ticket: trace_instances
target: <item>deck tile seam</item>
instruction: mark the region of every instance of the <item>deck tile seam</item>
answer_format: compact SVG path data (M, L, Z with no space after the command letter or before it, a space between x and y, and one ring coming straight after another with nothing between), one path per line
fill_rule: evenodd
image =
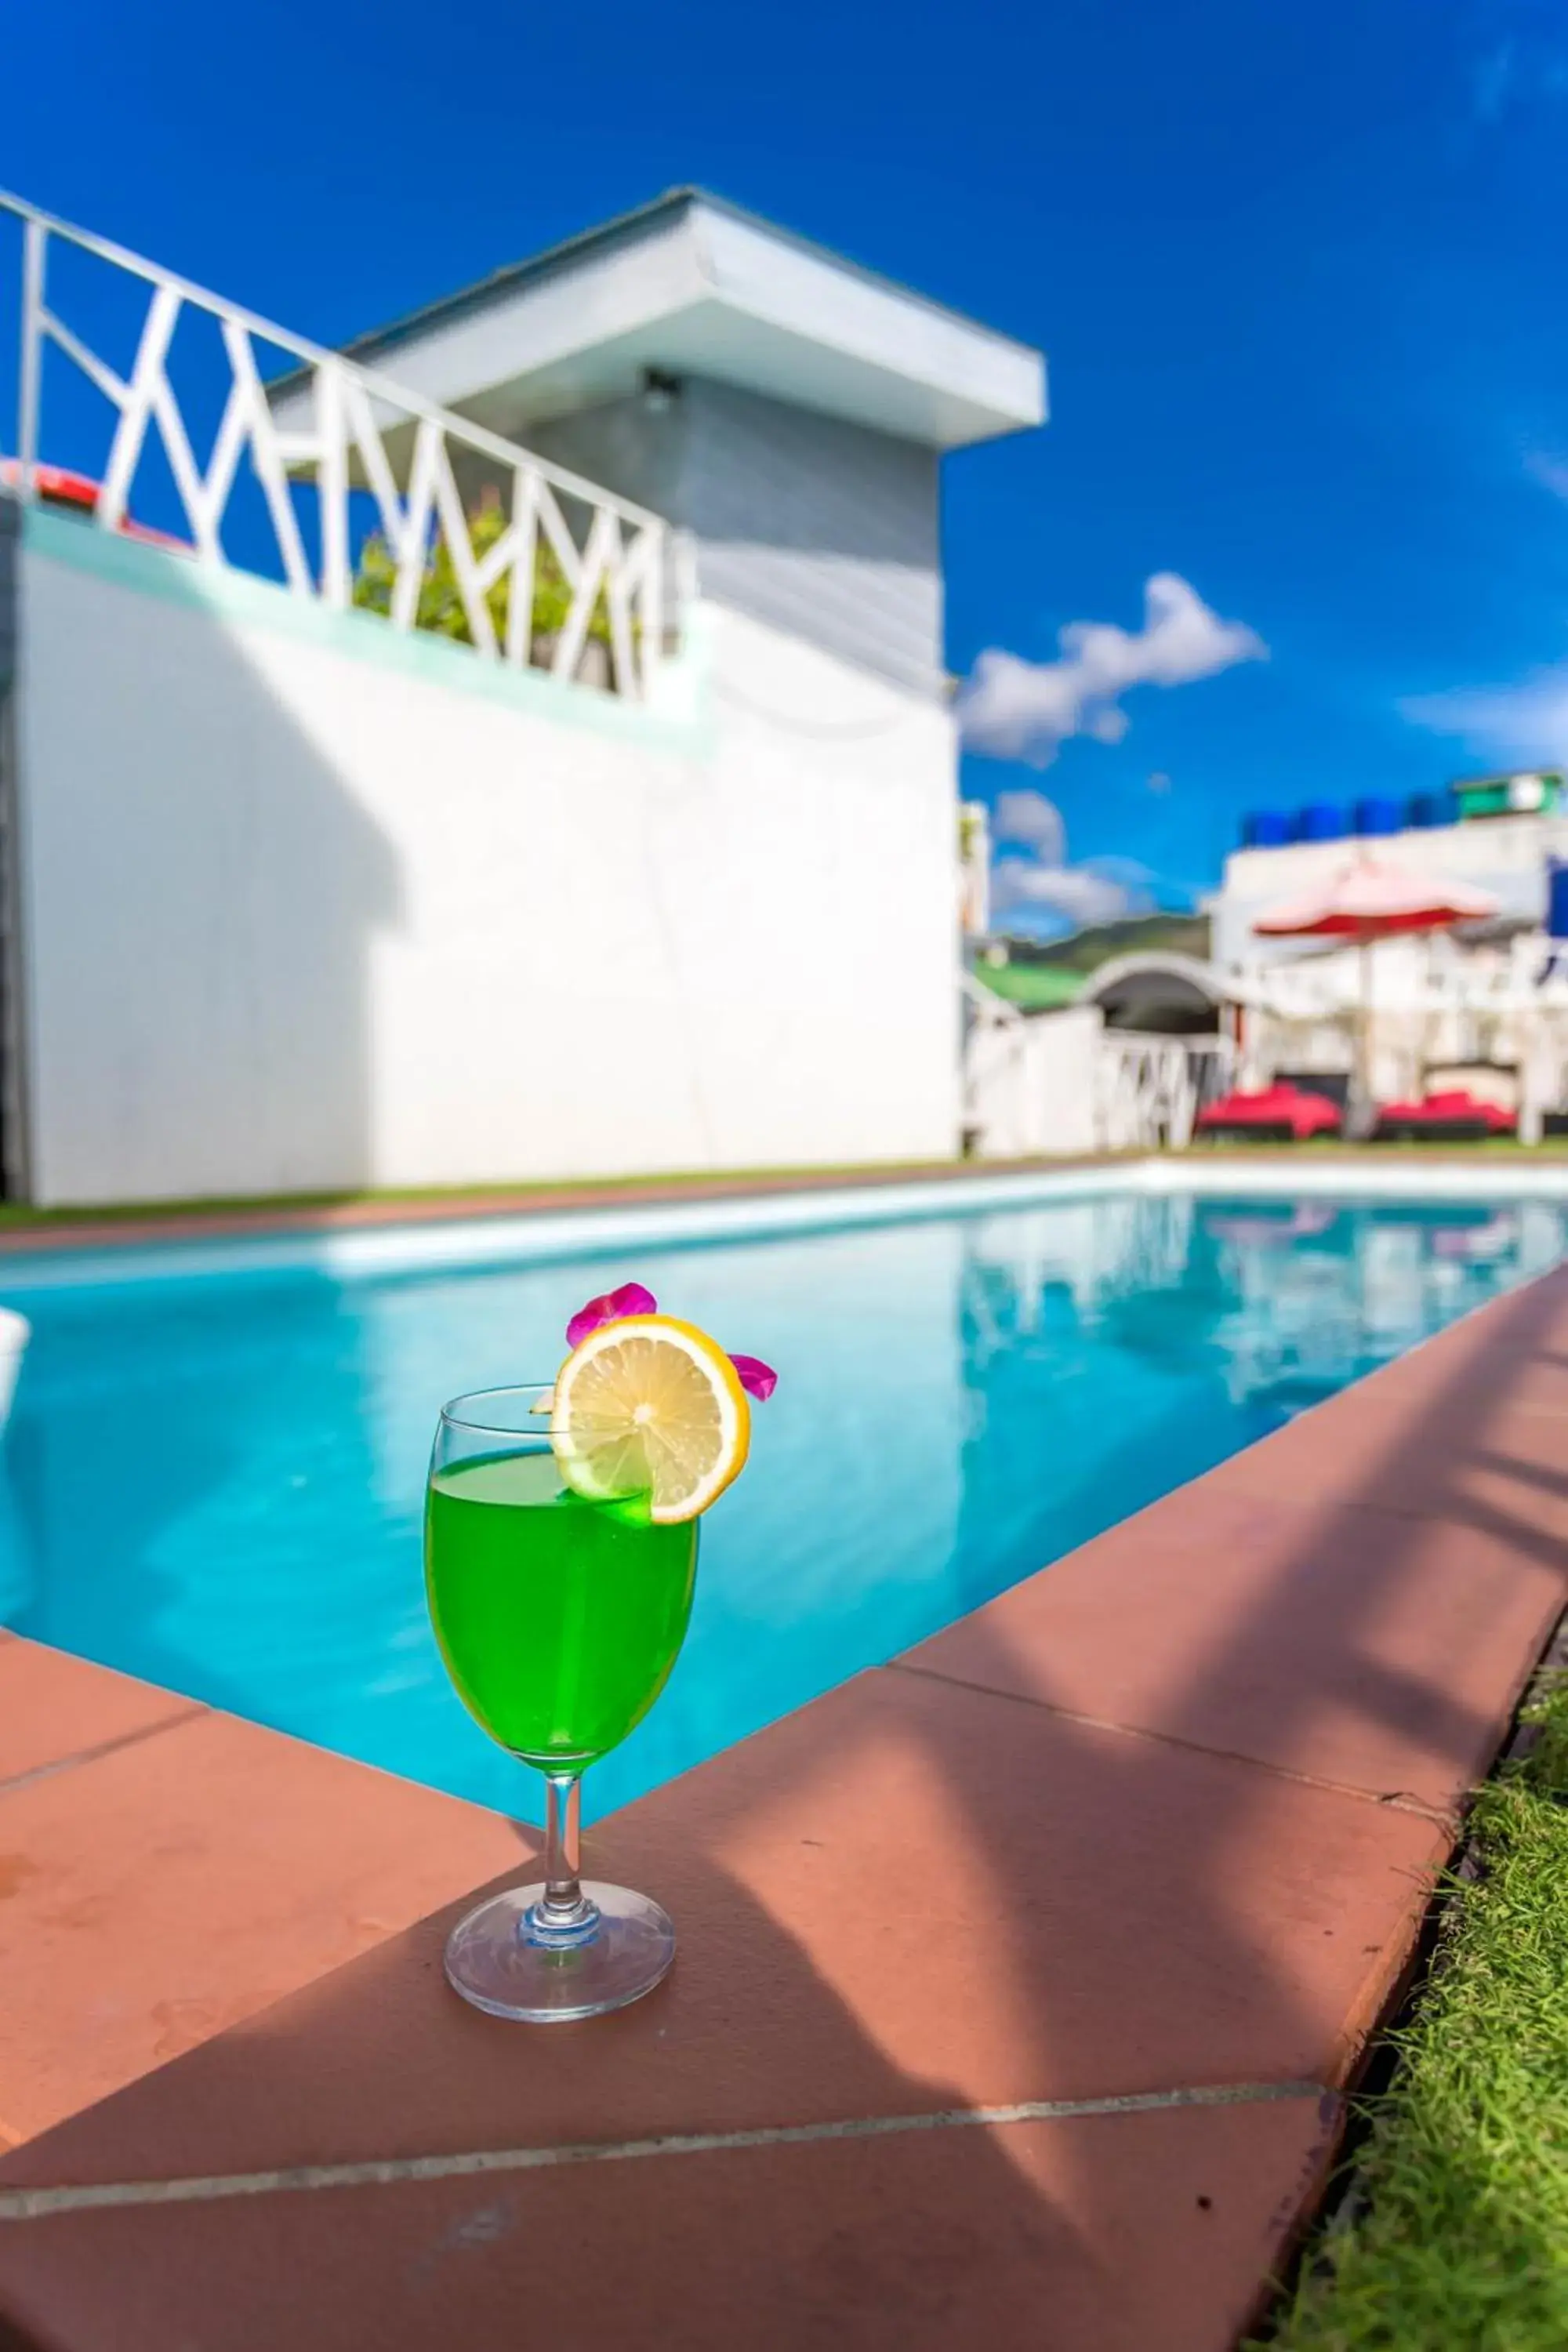
M1451 1810L1425 1802L1410 1790L1381 1791L1298 1769L1239 1750L1216 1747L1184 1736L1073 1709L1029 1694L1010 1690L901 1659L888 1660L882 1671L902 1673L1033 1708L1043 1714L1085 1727L1246 1766L1289 1782L1373 1806L1380 1811L1397 1811L1417 1817L1457 1835L1459 1817L1458 1804Z
M1316 1516L1326 1520L1341 1520L1348 1514L1376 1519L1437 1521L1471 1533L1469 1523L1455 1515L1467 1505L1463 1495L1438 1508L1407 1507L1361 1496L1282 1495L1277 1489L1245 1482L1236 1475L1237 1465L1266 1448L1279 1433L1272 1433L1226 1456L1193 1480L1172 1490L1024 1576L1017 1584L993 1597L996 1601L1047 1575L1063 1559L1074 1559L1135 1529L1146 1534L1153 1528L1163 1547L1173 1552L1203 1551L1205 1539L1175 1536L1159 1525L1162 1516L1175 1519L1177 1504L1184 1506L1197 1489L1209 1488L1214 1494L1236 1496L1250 1503L1266 1501L1279 1511ZM1568 1419L1567 1410L1542 1412L1542 1418Z
M1258 1501L1296 1503L1317 1507L1326 1511L1359 1510L1405 1521L1466 1528L1468 1524L1460 1514L1473 1506L1473 1497L1447 1493L1428 1504L1367 1501L1313 1493L1305 1496L1281 1495L1277 1485L1268 1484L1260 1473L1254 1475L1250 1456L1263 1453L1273 1439L1268 1438L1237 1451L1204 1475L1217 1482L1215 1491L1242 1495ZM1482 1465L1511 1478L1514 1485L1529 1487L1529 1466L1497 1460ZM1542 1527L1531 1531L1546 1536L1552 1535L1552 1529ZM1247 1475L1238 1475L1237 1465L1247 1465ZM1548 1414L1541 1418L1563 1418ZM1420 1417L1413 1411L1411 1420Z
M86 2210L217 2201L258 2195L428 2182L485 2175L572 2168L589 2164L866 2140L921 2132L1106 2118L1185 2108L1205 2108L1310 2098L1338 2111L1340 2094L1317 2080L1291 2079L1173 2088L1076 2099L1036 2101L701 2133L668 2134L616 2142L583 2142L455 2152L436 2156L361 2159L243 2173L0 2190L0 2222L26 2221Z
M208 1716L212 1710L198 1702L181 1706L175 1712L109 1740L72 1752L69 1756L51 1760L0 1780L0 1799L70 1770L103 1760L188 1722Z

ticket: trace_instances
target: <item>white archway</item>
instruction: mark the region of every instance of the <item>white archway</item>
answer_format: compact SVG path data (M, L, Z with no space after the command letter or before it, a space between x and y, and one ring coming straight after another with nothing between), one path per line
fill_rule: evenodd
M1174 952L1134 951L1109 960L1087 976L1078 1002L1100 1005L1109 1028L1132 1030L1150 1034L1192 1034L1217 1033L1224 1027L1223 1010L1237 1000L1237 992L1216 967L1199 959Z

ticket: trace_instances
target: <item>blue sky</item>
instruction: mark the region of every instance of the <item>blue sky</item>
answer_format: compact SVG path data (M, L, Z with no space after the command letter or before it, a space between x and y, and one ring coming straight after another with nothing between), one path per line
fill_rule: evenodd
M946 486L950 667L964 675L989 647L1034 665L1055 659L1059 630L1087 621L1141 630L1148 580L1172 574L1248 652L1213 674L1083 707L1097 733L1068 736L1047 766L969 756L967 791L1048 793L1066 834L1036 818L1024 855L1160 898L1211 883L1245 807L1426 789L1469 767L1568 754L1568 18L1558 0L1036 0L952 8L795 0L786 15L716 4L540 9L275 3L262 16L153 0L131 19L103 0L7 11L7 82L36 95L25 118L9 109L0 180L321 341L337 341L679 182L697 180L1047 349L1054 412L1047 430L952 460Z

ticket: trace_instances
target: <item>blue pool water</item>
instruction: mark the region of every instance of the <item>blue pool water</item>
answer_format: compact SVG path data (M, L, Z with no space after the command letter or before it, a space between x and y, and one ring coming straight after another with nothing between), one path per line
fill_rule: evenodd
M700 1594L689 1642L662 1703L629 1742L589 1776L590 1811L621 1804L872 1662L889 1657L1568 1250L1568 1209L1539 1201L1488 1208L1125 1196L643 1253L620 1260L332 1281L315 1274L104 1283L10 1293L36 1326L0 1466L0 1623L435 1786L514 1811L532 1810L531 1778L491 1748L451 1695L426 1623L419 1562L422 1479L437 1407L460 1389L552 1374L567 1316L589 1295L636 1275L668 1307L780 1369L778 1395L757 1413L752 1466L704 1525Z

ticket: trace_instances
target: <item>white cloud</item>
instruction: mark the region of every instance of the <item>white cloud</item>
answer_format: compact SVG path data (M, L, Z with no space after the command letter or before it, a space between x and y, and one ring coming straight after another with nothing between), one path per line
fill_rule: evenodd
M1151 886L1154 877L1135 861L1110 857L1070 865L1066 862L1066 825L1055 803L1038 791L1024 789L1000 793L992 812L993 836L1002 849L992 868L992 906L996 918L1007 918L1013 929L1062 933L1151 909L1156 902Z
M994 806L992 829L994 840L1028 845L1037 861L1048 866L1060 866L1066 856L1065 823L1057 805L1044 793L1025 789L1002 793Z
M1241 661L1267 657L1267 647L1249 627L1217 616L1178 574L1155 573L1146 582L1143 627L1132 634L1109 623L1074 622L1059 631L1060 658L1038 665L995 647L981 653L958 700L960 725L967 748L986 754L1047 766L1064 740L1081 734L1108 744L1121 740L1130 724L1118 698L1136 685L1176 686L1212 676Z
M1155 900L1149 887L1099 868L1094 863L1049 866L1021 857L1003 857L993 866L992 907L996 917L1045 919L1044 927L1056 930L1079 929L1152 909Z
M1568 663L1544 668L1514 684L1407 698L1399 705L1403 716L1434 731L1459 738L1482 758L1502 761L1568 763Z

